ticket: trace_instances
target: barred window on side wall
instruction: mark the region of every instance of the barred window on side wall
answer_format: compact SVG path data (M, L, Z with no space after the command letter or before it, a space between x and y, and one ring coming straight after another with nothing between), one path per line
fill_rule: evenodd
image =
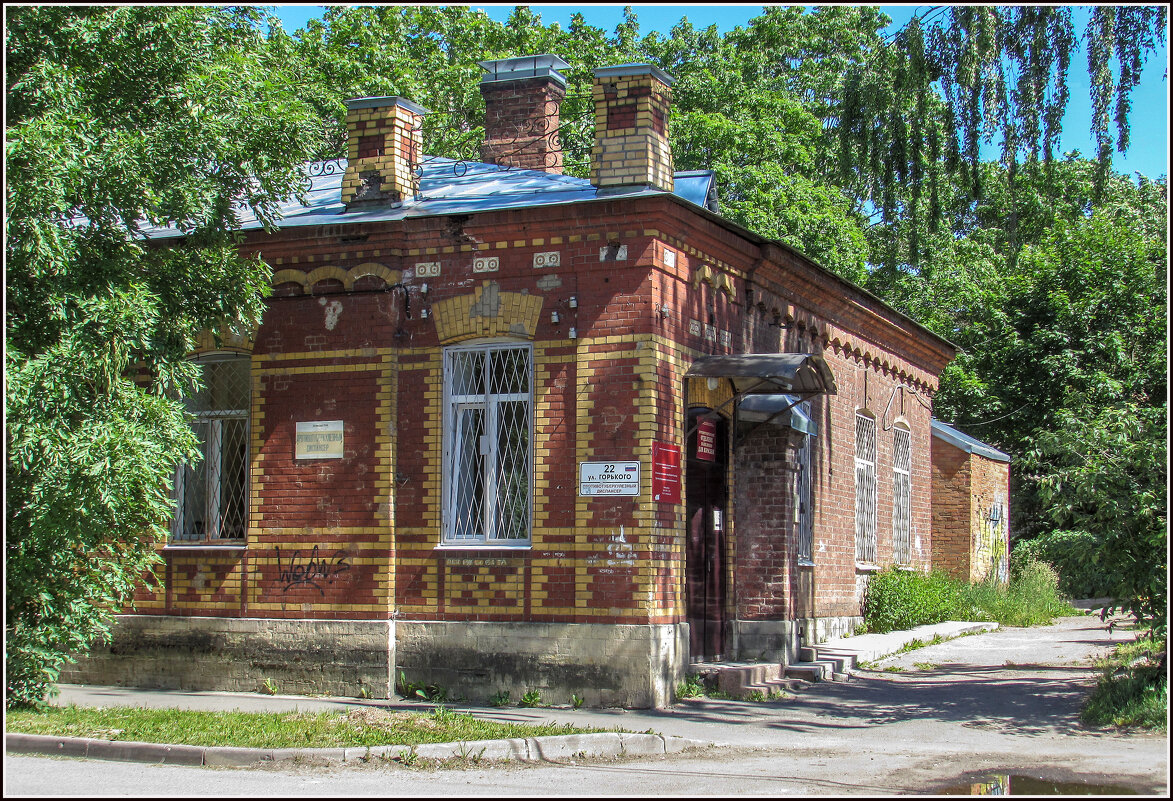
M221 541L242 541L247 529L249 416L251 390L250 357L220 354L201 358L204 387L186 402L188 410L193 416L192 426L199 440L202 458L198 463L184 465L177 472L176 491L179 501L171 541L181 544Z

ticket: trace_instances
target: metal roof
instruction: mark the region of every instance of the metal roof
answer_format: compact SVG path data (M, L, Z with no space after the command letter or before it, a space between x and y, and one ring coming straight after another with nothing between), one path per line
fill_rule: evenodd
M831 370L822 357L814 354L789 353L773 354L764 352L738 355L715 355L698 357L687 372L686 377L726 378L730 380L738 397L755 394L774 394L782 392L801 394L836 394L837 390Z
M587 179L483 163L426 156L422 163L419 189L416 198L396 206L378 207L346 212L341 200L341 183L347 164L346 159L306 164L306 176L311 188L305 193L306 204L291 199L280 205L281 219L276 223L279 229L332 224L395 221L414 218L577 203L589 201L671 194L703 209L715 211L714 173L707 171L688 171L675 174L673 193L644 187L619 193L611 192L600 193ZM241 230L255 230L263 226L245 205L238 209ZM152 239L176 238L184 235L176 227L145 229L145 235Z
M974 453L996 461L1005 462L1011 462L1011 457L1007 454L988 445L934 418L931 423L932 435L968 453Z

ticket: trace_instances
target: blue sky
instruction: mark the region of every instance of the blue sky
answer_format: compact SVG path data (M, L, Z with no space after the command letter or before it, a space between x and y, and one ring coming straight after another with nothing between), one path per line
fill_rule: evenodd
M1167 46L1162 46L1146 65L1141 84L1132 95L1131 146L1127 155L1114 153L1114 165L1117 170L1129 173L1136 171L1153 178L1168 174L1169 91ZM729 31L762 13L762 5L633 4L642 35L654 30L666 33L684 16L698 29L715 23L721 32ZM1091 115L1086 70L1086 53L1082 49L1074 56L1069 78L1070 98L1068 111L1064 121L1061 149L1067 151L1076 149L1089 158L1096 151L1089 132ZM611 31L622 21L623 4L602 5L548 4L529 6L547 24L558 22L567 26L573 13L581 12L589 24ZM285 29L292 33L312 18L322 15L324 5L286 5L274 7ZM918 11L926 12L928 5L904 4L880 6L897 27ZM486 11L492 19L506 21L514 4L471 4ZM1076 30L1082 32L1088 11L1077 7L1075 18Z

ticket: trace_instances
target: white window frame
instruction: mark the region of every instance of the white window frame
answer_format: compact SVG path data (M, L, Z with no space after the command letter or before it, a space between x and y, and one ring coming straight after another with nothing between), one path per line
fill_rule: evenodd
M875 417L861 410L856 411L855 442L855 487L856 501L855 506L856 562L874 566L877 560L877 536L876 423Z
M191 424L205 449L204 459L196 465L182 464L177 467L174 481L176 504L169 546L194 546L210 544L241 544L246 540L249 521L249 449L251 445L251 372L250 368L248 396L242 409L196 408L193 400L189 399L188 406L192 419ZM225 505L222 490L223 453L225 422L242 421L245 450L244 475L238 498L243 517L240 536L224 536L222 515ZM198 472L202 476L204 487L204 531L198 537L188 530L186 494L188 481ZM251 356L234 352L203 354L194 360L202 364L236 361L250 364Z
M911 564L911 555L912 479L911 475L912 459L912 442L910 429L905 424L897 423L893 430L893 513L892 517L893 559L897 564L906 565ZM900 439L905 439L904 448L901 447Z
M533 400L534 368L532 344L511 340L493 341L444 347L443 465L442 546L525 548L532 544L534 452ZM496 524L500 500L497 495L500 471L491 468L500 464L499 440L502 404L525 403L526 451L524 457L526 495L524 517L525 537L500 536ZM458 518L458 494L468 487L458 469L463 433L458 425L462 411L481 410L483 428L477 448L481 469L479 530L471 534L456 532L462 522ZM525 392L492 393L489 372L493 352L523 351L527 367L527 387ZM484 353L484 393L455 395L454 370L457 354Z

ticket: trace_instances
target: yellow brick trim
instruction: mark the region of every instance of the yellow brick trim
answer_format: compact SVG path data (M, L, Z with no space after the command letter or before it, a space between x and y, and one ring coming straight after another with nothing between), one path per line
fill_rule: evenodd
M335 365L324 365L293 367L273 367L258 369L254 372L263 375L297 375L317 373L336 373L372 371L380 369L380 363L363 362L365 363L355 363Z
M500 291L497 282L485 281L471 293L442 300L432 305L432 317L440 344L447 345L474 338L512 336L533 340L544 300L543 296Z

